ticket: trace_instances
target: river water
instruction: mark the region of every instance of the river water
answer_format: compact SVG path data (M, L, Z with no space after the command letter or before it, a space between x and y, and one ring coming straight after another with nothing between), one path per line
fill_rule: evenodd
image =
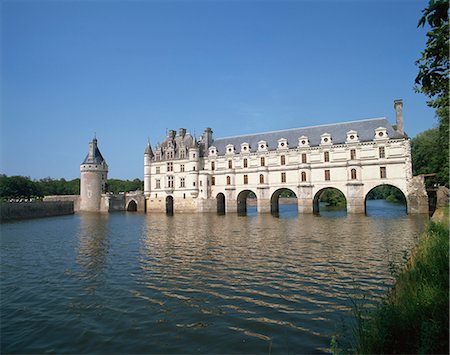
M363 297L367 303L379 301L393 281L389 265L400 262L415 243L427 218L404 214L404 207L382 201L370 201L369 215L346 215L345 211L323 211L320 216L298 215L294 206L280 206L280 216L260 215L250 209L248 216L204 214L146 215L133 213L85 214L1 224L1 353L203 353L256 353L260 354L321 353L330 352L330 337L352 324L351 300Z

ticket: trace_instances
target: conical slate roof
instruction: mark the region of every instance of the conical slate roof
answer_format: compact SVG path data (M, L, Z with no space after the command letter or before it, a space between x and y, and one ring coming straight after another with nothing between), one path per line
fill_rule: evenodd
M97 145L97 140L95 137L92 142L89 145L89 151L87 155L82 164L100 164L105 161Z

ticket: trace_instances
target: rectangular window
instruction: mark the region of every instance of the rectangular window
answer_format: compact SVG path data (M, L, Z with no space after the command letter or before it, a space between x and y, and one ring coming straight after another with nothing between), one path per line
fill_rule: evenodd
M286 174L287 173L283 172L281 174L281 182L284 183L286 182Z
M350 160L355 160L356 158L356 151L355 149L351 149L350 152Z
M167 170L168 172L173 171L173 164L174 163L170 162L168 163L167 164Z
M156 174L160 174L160 167L156 167Z
M185 166L186 165L182 164L180 166L180 172L185 172Z
M227 185L231 185L231 177L229 176L226 177Z
M179 154L181 159L184 159L185 157L185 151L182 149Z
M185 187L185 178L180 178L180 187L183 188Z
M247 184L248 184L248 175L244 175L243 178L243 179L244 182L242 183Z
M213 177L215 176L211 177L211 185L214 186L215 184L215 177Z
M215 163L213 160L211 163L211 170L214 171L215 169Z
M325 170L324 174L325 176L325 181L330 181L330 170Z
M174 177L172 176L168 176L168 188L173 188L174 186Z
M379 158L385 158L385 147L379 147Z
M302 163L305 164L307 163L307 157L306 153L302 153Z
M243 167L246 168L248 167L248 162L247 158L244 158L243 163Z
M386 171L386 167L380 167L380 178L384 179L385 178L387 177Z
M286 163L285 155L282 155L280 158L280 163L281 165L285 165Z
M159 178L157 181L156 179L156 184L155 188L158 189L162 188L161 187Z
M231 169L232 169L232 160L230 160L232 159L228 160L228 168Z
M265 157L261 157L260 160L260 166L265 166Z
M327 151L325 152L324 153L324 162L329 162L330 158L329 160L329 152Z

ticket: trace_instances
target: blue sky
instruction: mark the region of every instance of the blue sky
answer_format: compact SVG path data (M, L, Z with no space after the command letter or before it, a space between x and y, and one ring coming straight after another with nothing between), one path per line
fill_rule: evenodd
M394 124L393 100L402 97L404 104L405 130L411 137L436 125L434 111L426 106L426 96L414 92L414 80L417 74L415 63L426 44L426 29L416 27L427 1L401 0L268 1L237 0L223 1L137 1L44 1L2 0L1 5L1 158L0 172L9 175L25 175L35 179L47 177L72 179L79 176L79 165L86 155L89 142L96 132L100 149L110 168L109 178L143 178L143 153L148 139L154 144L165 139L166 129L184 128L198 135L208 126L213 128L215 137L220 137L385 116Z

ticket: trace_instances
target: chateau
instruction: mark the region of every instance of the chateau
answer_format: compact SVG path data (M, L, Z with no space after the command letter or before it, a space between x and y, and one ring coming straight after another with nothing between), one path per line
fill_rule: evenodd
M410 142L403 129L403 100L395 100L394 105L396 116L396 126L391 125L386 118L377 118L221 138L214 138L212 128L206 128L202 136L198 139L183 128L178 131L170 130L164 141L153 149L149 143L144 152L144 191L129 192L116 195L106 192L108 167L98 147L96 137L89 145L88 153L80 168L80 196L47 196L46 201L73 201L75 211L105 212L116 211L137 211L149 213L214 212L221 213L245 213L249 195L256 204L258 213L278 212L280 194L286 191L295 196L299 214L319 212L319 199L324 190L330 188L338 189L345 196L348 213L364 213L368 192L381 185L391 185L398 188L405 196L408 213L428 213L428 199L423 176L412 176Z
M237 136L214 139L212 128L205 128L204 133L198 140L183 128L178 131L170 130L164 141L153 150L149 142L144 153L144 209L147 213L156 212L176 213L181 212L245 212L247 196L255 196L258 213L278 211L278 199L282 191L290 190L297 198L299 214L318 212L320 193L327 188L336 188L343 193L347 201L347 213L364 213L367 194L375 187L385 184L393 185L401 190L406 197L408 213L428 213L427 195L423 183L423 177L412 177L410 142L403 129L402 100L395 100L394 105L396 116L396 125L392 126L386 118L378 118Z

